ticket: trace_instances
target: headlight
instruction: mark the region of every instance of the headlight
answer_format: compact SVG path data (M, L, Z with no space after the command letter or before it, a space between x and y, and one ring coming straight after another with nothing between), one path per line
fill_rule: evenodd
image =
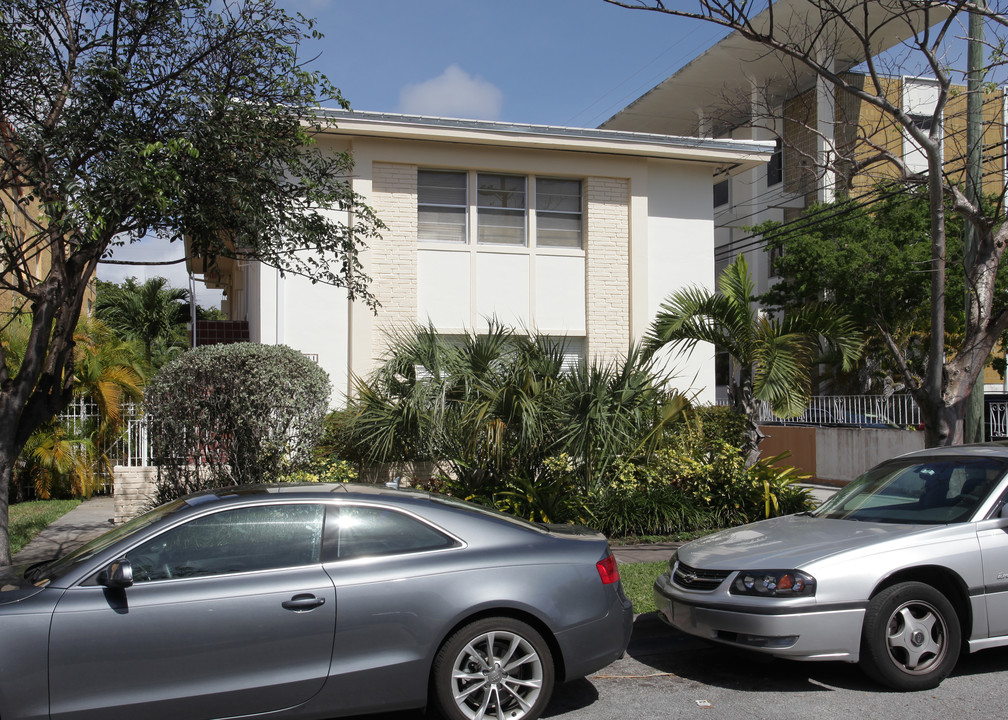
M729 589L731 594L747 595L765 597L788 597L815 596L816 582L814 578L806 573L796 570L755 570L755 571L740 571Z

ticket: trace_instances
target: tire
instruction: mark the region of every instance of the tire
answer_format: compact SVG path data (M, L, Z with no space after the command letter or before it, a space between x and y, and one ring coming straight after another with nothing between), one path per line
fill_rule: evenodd
M445 720L536 720L549 702L554 684L554 667L551 651L541 635L529 625L511 618L495 617L473 622L461 628L446 640L435 657L432 675L432 699Z
M949 600L932 586L918 582L904 582L883 590L869 602L863 623L860 665L869 677L892 688L903 691L915 691L935 688L951 672L957 662L961 647L961 633L959 619Z

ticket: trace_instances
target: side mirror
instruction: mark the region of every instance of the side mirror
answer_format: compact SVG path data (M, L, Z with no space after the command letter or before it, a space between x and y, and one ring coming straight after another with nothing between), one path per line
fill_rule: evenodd
M128 587L133 584L133 574L131 565L129 560L123 558L112 562L105 570L100 572L97 579L99 584L107 587L120 589Z

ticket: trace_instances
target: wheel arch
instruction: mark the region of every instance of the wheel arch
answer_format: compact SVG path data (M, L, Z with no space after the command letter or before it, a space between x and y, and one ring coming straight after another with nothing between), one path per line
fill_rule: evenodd
M904 582L918 582L931 586L943 594L953 606L960 623L962 641L964 645L972 634L973 618L968 587L959 574L947 567L936 565L925 565L901 569L881 580L872 591L869 597L869 601L885 589Z
M461 628L471 623L488 618L499 617L505 617L523 622L535 629L547 644L551 654L557 683L563 682L566 676L566 668L560 646L548 625L534 614L518 608L505 606L484 608L467 615L459 620L444 633L438 645L438 650ZM428 670L429 685L433 682L434 663Z

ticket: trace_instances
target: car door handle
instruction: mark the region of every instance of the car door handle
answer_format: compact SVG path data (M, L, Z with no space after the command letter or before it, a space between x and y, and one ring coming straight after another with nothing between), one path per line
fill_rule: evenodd
M293 596L290 600L282 602L282 607L289 610L301 612L310 610L325 604L325 597L317 597L311 594L301 594Z

